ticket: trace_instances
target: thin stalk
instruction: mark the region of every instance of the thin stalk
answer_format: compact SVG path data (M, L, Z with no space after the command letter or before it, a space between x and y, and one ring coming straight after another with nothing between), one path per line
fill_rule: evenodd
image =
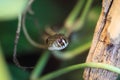
M22 18L21 13L18 17L18 25L16 33L16 35L14 43L14 50L13 57L13 61L19 68L23 68L24 70L24 67L20 65L20 64L17 58L17 46L19 39L21 28Z
M29 43L35 47L39 48L43 48L44 49L48 47L45 45L40 44L34 41L30 36L26 28L25 23L26 13L22 15L22 28L25 36Z
M79 15L79 11L80 12L85 1L86 0L78 0L77 4L75 6L72 11L69 15L65 22L65 27L71 27L75 21L76 17Z
M119 74L120 74L120 69L114 66L106 64L101 63L87 62L89 63L84 63L75 65L65 68L55 71L42 77L38 79L35 80L52 80L52 79L64 74L77 69L90 67L94 68L98 68L105 69L110 71L115 72Z
M38 43L33 40L32 39L28 33L26 28L25 23L26 15L28 11L33 14L33 11L31 10L31 6L34 1L35 0L29 0L29 1L26 8L22 13L21 16L22 14L21 18L22 17L21 21L22 23L21 24L24 34L26 38L29 42L30 44L38 48L44 48L45 50L46 46Z
M29 68L27 67L21 66L17 58L17 46L19 39L21 29L23 21L25 21L22 19L24 19L22 15L23 13L24 15L27 11L27 10L33 2L35 0L29 0L29 1L26 6L26 7L23 11L23 12L18 15L18 25L16 33L16 36L14 44L14 49L13 60L16 65L21 68L24 69ZM31 68L33 67L28 67Z
M35 80L41 75L46 64L47 63L50 56L50 53L48 51L44 53L43 54L40 58L36 66L32 72L30 78L31 80Z
M78 30L82 28L82 27L85 22L85 20L87 16L88 12L90 9L91 5L93 1L94 0L87 0L87 2L84 10L82 14L76 21L73 26L74 26L74 30Z

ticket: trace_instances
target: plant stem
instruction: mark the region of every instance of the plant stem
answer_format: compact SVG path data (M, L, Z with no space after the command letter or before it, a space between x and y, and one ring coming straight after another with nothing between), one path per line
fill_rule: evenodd
M43 54L39 60L35 68L32 72L30 78L31 76L31 80L35 80L36 79L41 75L44 68L49 58L50 54L48 51L44 53Z
M74 31L80 30L85 22L85 20L87 16L88 12L90 9L91 3L92 5L93 0L88 0L85 6L85 8L80 17L78 17L78 19L75 18L80 15L79 14L79 13L81 10L84 4L84 1L86 0L79 0L77 4L68 17L65 22L64 26L61 30L60 32L62 33L66 33L65 34L68 38L70 34Z
M16 33L16 35L14 43L14 49L13 58L13 62L20 68L25 69L25 67L21 66L17 58L17 47L18 43L21 30L22 17L21 13L18 17L18 25Z
M78 0L78 1L71 13L69 15L65 22L65 27L71 27L75 21L76 17L79 15L79 11L80 12L85 1L86 0Z
M65 68L61 69L57 71L55 71L42 77L36 80L50 80L61 75L69 72L77 69L89 67L96 68L106 69L107 70L118 73L119 75L120 73L120 69L111 65L101 63L87 62L89 63L84 63L75 65Z
M28 33L28 32L25 25L25 21L26 13L22 15L22 28L25 36L29 43L35 47L40 48L46 49L48 47L45 45L43 45L36 42L32 39Z
M38 43L33 40L32 39L28 33L26 28L25 23L26 15L28 11L33 14L33 11L31 10L31 6L34 1L35 0L29 0L29 1L26 8L24 10L21 15L21 21L18 22L22 22L21 25L25 36L29 43L34 46L38 48L42 48L45 49L46 47L46 46Z
M88 12L90 9L91 5L93 1L94 0L87 0L87 2L84 10L82 14L76 21L73 26L74 26L74 29L75 31L81 29L83 25L85 22L85 20L87 16Z

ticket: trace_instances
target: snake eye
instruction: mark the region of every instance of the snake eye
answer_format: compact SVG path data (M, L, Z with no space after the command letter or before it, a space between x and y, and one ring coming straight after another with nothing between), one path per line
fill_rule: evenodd
M68 43L68 39L62 34L55 34L55 35L48 37L48 40L47 38L46 42L48 45L48 49L51 50L61 50L67 47Z

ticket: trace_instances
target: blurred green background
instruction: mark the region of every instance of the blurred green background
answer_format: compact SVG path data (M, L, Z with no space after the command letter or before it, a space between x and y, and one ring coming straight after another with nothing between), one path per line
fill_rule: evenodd
M15 0L11 1L7 0L0 0L0 37L2 52L1 52L4 57L4 58L6 61L6 65L8 69L10 75L13 79L11 80L29 80L29 79L32 69L25 71L19 68L14 64L12 60L13 58L14 41L16 33L18 21L17 18L18 15L24 8L26 6L27 0ZM44 31L46 26L48 26L52 27L56 29L63 27L64 23L64 22L78 1L79 0L35 0L33 4L32 5L32 10L33 10L35 14L33 15L27 14L26 25L28 32L32 38L34 40L37 42L42 43L42 35ZM78 47L78 46L83 45L88 42L91 42L96 24L100 14L102 2L99 0L94 0L92 4L84 22L84 24L81 29L75 32L73 32L70 38L70 43L68 47L65 51L71 51ZM39 58L44 52L44 51L45 50L36 48L29 43L26 39L23 33L23 31L21 31L20 37L17 49L18 58L21 64L25 66L35 66L35 65ZM44 68L42 75L49 73L55 70L75 64L85 62L86 56L87 58L88 49L87 49L81 53L83 53L84 54L74 56L73 58L66 60L61 60L56 58L52 55L51 54L46 65ZM54 79L55 80L82 80L82 74L83 70L82 69L80 70L76 70L69 73L63 75ZM86 0L86 1L82 7L82 9L79 14L78 16L80 16L85 7L88 0ZM0 75L2 74L0 71ZM0 79L0 80L4 80L2 79Z

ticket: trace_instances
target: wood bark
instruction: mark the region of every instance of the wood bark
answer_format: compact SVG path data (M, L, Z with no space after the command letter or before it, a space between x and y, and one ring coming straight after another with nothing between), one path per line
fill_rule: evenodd
M90 51L89 52L86 62L98 62L109 64L117 67L120 68L120 0L103 0L102 5L102 9L101 14L100 16L97 24L96 27L93 39ZM118 76L118 74L113 72L108 71L103 69L91 68L86 68L84 72L83 78L85 79L83 80L116 80Z

